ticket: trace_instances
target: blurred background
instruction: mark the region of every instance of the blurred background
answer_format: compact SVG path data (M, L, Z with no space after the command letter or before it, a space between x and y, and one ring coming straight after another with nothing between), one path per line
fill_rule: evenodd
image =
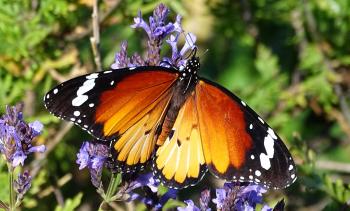
M100 48L103 68L108 69L112 62L122 40L129 40L129 56L134 52L144 52L147 37L142 31L129 28L138 11L142 11L144 17L148 17L157 4L164 2L171 10L169 20L174 21L177 13L183 16L183 30L196 34L202 66L200 75L221 84L242 98L258 113L263 116L282 138L290 150L298 166L298 181L285 190L272 191L265 195L265 201L273 205L282 198L286 200L287 210L349 210L350 195L350 2L346 0L291 0L277 1L269 0L241 1L221 0L196 0L192 1L178 0L151 1L129 0L100 0ZM87 170L79 171L76 163L76 155L82 142L91 139L89 135L50 115L44 108L42 100L45 93L55 85L76 76L96 71L89 38L92 34L91 16L92 12L92 0L24 0L12 1L0 0L0 113L4 112L5 105L12 105L24 101L24 114L27 121L40 120L45 125L43 134L37 140L37 144L45 144L48 149L44 155L37 155L24 166L35 175L32 187L23 204L24 210L52 210L58 205L67 203L81 210L96 210L101 200L93 187ZM205 181L190 190L180 191L180 199L195 198L208 182L217 183L211 176L206 176ZM0 163L0 199L8 197L6 167Z

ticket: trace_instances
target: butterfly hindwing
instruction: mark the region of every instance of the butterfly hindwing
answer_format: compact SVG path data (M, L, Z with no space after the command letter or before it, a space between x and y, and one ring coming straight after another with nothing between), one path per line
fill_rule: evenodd
M161 127L166 111L172 95L172 89L169 89L156 101L150 106L151 110L148 112L139 120L128 129L112 144L113 148L112 152L113 154L114 164L119 172L131 172L144 167L153 154L156 146L156 142L158 137L158 128Z
M257 183L266 187L277 188L282 188L291 184L296 178L295 166L290 154L286 147L281 140L267 124L251 109L240 99L224 88L212 82L203 79L197 84L195 92L200 131L202 138L204 157L210 171L215 175L219 177L230 181L251 182Z
M82 76L72 79L57 86L46 94L44 100L46 108L55 115L63 119L73 122L90 133L98 139L105 140L112 140L124 133L135 124L155 106L159 102L162 95L169 90L177 78L177 73L168 68L154 67L142 67L138 68L128 68L94 73Z
M163 184L169 187L178 188L183 188L195 184L202 179L206 170L204 156L202 146L201 136L198 125L198 119L193 92L187 99L179 111L174 124L166 140L157 150L153 158L153 171Z

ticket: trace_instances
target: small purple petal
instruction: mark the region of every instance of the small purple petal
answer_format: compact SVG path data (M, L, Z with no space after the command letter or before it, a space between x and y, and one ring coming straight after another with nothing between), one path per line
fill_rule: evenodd
M268 206L269 205L264 205L261 210L262 211L272 211L273 209Z
M175 199L177 196L178 190L174 189L169 189L160 199L159 203L162 205L163 205L170 199Z
M88 166L90 159L90 157L87 150L88 144L88 142L83 142L82 147L80 149L79 153L77 155L77 164L79 164L79 170L80 170Z
M136 181L136 182L140 184L140 186L149 186L151 188L152 192L157 192L157 188L158 184L156 182L153 177L153 174L151 173L147 173L149 174L143 174L139 175L139 176Z
M214 204L215 203L217 206L217 208L222 208L224 204L225 199L227 195L226 190L224 189L216 189L216 197L218 198L215 198L212 200Z
M171 23L169 23L165 26L157 27L154 31L154 33L153 31L154 36L159 37L161 39L165 38L168 35L172 32L173 32L175 28L173 24Z
M106 157L102 156L94 156L96 157L92 158L92 168L94 169L98 169L102 168L106 160Z
M139 17L134 18L134 22L136 22L132 25L130 26L133 28L143 28L150 38L151 38L152 35L151 30L147 23L143 20L142 15L140 10L138 16Z
M37 135L40 134L43 128L43 124L42 123L38 121L33 121L35 122L29 123L30 128L31 128L35 131Z
M195 43L197 38L196 37L193 33L188 33L185 38L185 44L181 50L180 53L181 56L184 56L189 49L193 49L195 47Z
M178 32L178 34L183 32L183 30L181 26L182 18L182 16L181 15L177 15L176 18L176 20L174 24L173 23L174 27L174 31Z
M180 211L200 211L200 209L196 206L195 206L193 201L191 200L185 200L187 201L183 201L188 205L185 207L178 207L177 210Z
M22 151L18 151L13 155L12 162L12 166L15 167L16 167L21 164L22 166L24 165L24 161L27 157Z
M135 193L131 192L131 195L130 193L129 198L125 201L129 202L133 201L137 199L140 199L141 198L140 194Z
M29 148L28 152L33 152L31 153L37 152L41 152L39 153L45 152L46 148L45 145L40 145L38 146L34 146L30 148Z

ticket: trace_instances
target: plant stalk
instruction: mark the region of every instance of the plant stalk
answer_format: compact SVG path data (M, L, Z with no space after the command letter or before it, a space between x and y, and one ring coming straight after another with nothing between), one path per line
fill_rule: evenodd
M14 183L14 168L10 165L12 164L8 164L9 181L9 209L10 211L14 211L16 207L15 207L16 205L15 200Z

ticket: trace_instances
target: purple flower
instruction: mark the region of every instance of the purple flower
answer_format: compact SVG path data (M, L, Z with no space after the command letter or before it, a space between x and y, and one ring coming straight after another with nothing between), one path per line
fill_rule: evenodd
M201 192L200 203L200 209L203 211L210 211L209 205L211 198L210 194L210 190L207 189Z
M217 209L226 210L255 210L256 204L263 204L262 195L267 191L258 185L239 186L234 183L225 183L223 188L216 190L216 198L212 200L216 205Z
M144 60L140 55L136 53L130 58L127 55L127 43L125 40L121 45L121 50L115 55L115 62L110 66L113 69L142 66L148 65L153 66L159 65L169 67L176 67L180 69L184 66L187 60L186 56L185 56L189 49L195 48L196 37L192 33L187 34L185 38L186 42L182 49L178 51L177 45L179 38L183 31L181 25L182 16L177 15L175 22L166 23L166 21L170 11L164 4L159 4L155 9L152 16L149 19L148 24L142 17L141 11L134 20L134 24L130 26L133 28L142 28L148 36L147 49L147 56ZM160 53L163 42L166 37L170 37L165 41L171 46L172 52L171 58L168 57L160 58Z
M140 28L144 29L148 36L150 40L156 40L160 41L166 37L168 35L176 30L182 32L182 30L180 26L177 22L173 23L165 23L165 22L170 11L164 4L159 4L155 9L152 16L149 19L149 24L147 24L147 22L143 20L141 12L139 12L138 17L134 18L134 22L136 22L130 27L135 28Z
M0 119L0 152L5 155L5 157L8 163L11 163L12 167L16 167L20 164L23 165L25 160L30 153L39 152L44 152L46 148L44 145L34 146L32 144L34 138L40 134L43 127L43 125L38 121L33 122L28 124L23 120L23 116L21 110L22 109L20 105L12 107L6 106L6 112Z
M164 204L171 198L176 198L177 190L173 189L169 189L167 192L160 196L157 192L159 183L153 177L152 172L147 174L142 174L137 177L136 180L130 182L126 182L123 187L119 190L119 194L125 197L121 198L127 198L127 201L131 201L136 200L143 202L148 208L148 209L161 210ZM138 193L134 192L137 190L142 190L143 194L138 191Z
M32 178L27 170L22 174L19 174L17 180L14 181L14 188L17 194L17 201L21 201L23 198L24 194L28 191L31 186L31 182Z
M130 60L127 55L127 48L128 44L127 41L123 41L120 46L121 50L117 53L116 53L115 57L115 61L111 66L112 69L117 69L129 67L129 60Z
M77 164L79 164L79 168L80 170L86 167L89 169L91 176L91 180L94 186L98 188L102 186L101 180L102 172L103 167L109 155L109 150L108 146L99 143L83 142L83 143L78 154L77 155Z
M178 207L177 210L180 211L200 211L200 209L196 206L195 205L193 201L191 200L185 200L187 201L183 201L188 205L185 207Z
M255 210L257 204L261 204L264 211L271 211L272 209L264 203L261 195L267 191L261 187L257 185L240 186L239 184L235 183L225 183L223 187L216 189L216 198L212 199L212 201L216 206L216 210L240 210L251 211ZM194 205L193 201L188 200L184 202L188 205L184 208L178 208L179 211L186 211L195 210L210 211L210 190L204 190L201 194L200 201L199 199L200 208Z
M196 40L196 36L192 33L188 33L185 38L185 43L179 53L177 45L180 34L172 35L165 41L170 45L172 50L172 54L171 58L167 57L163 57L163 62L160 64L164 64L168 63L181 69L184 67L187 61L186 54L188 54L189 50L193 50L197 46L195 44Z

